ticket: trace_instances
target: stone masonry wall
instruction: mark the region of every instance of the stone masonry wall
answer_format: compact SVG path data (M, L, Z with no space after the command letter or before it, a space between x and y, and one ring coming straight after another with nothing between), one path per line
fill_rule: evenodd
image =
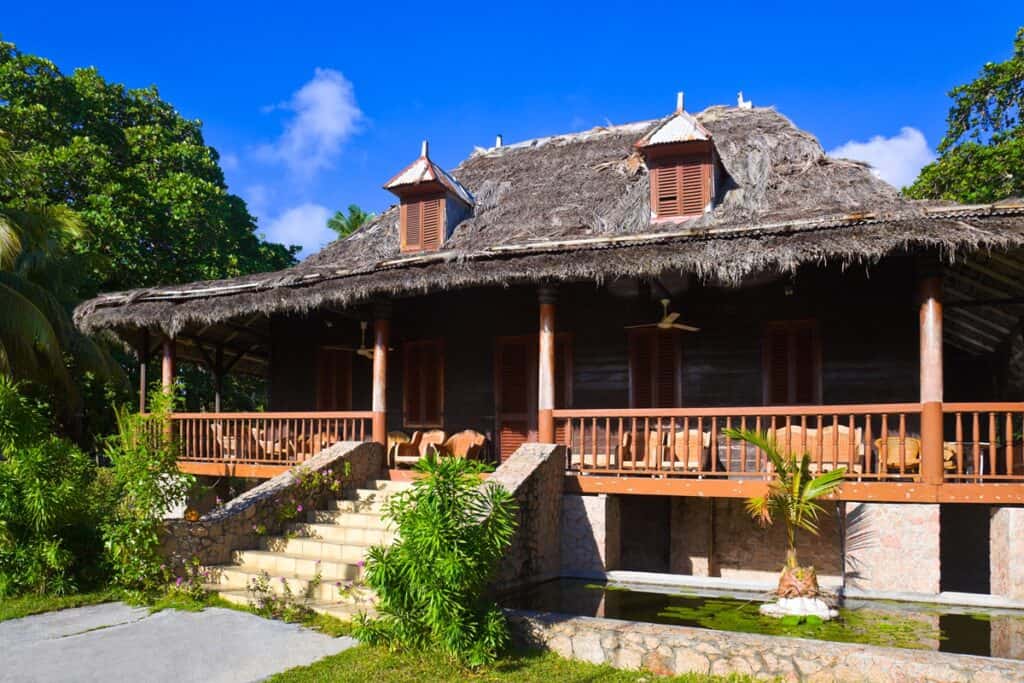
M561 528L561 572L563 576L587 577L619 568L620 536L619 496L563 494L561 498L562 511Z
M940 506L935 504L846 503L847 541L847 585L857 589L876 592L909 592L936 595L940 590Z
M488 484L497 483L513 494L519 506L517 530L511 546L504 556L492 585L495 590L508 590L528 583L556 578L560 569L560 540L561 498L563 486L565 447L548 444L528 443L522 446L489 477Z
M993 683L1024 680L1024 662L944 653L762 635L554 614L508 611L509 619L515 640L521 645L547 648L564 657L631 670L646 669L657 675L678 675L691 672L724 676L734 673L751 675L759 679L790 681L900 683L908 681Z
M990 525L990 589L992 594L1024 601L1024 508L1004 507L993 507Z
M279 512L296 495L299 481L295 471L328 472L343 478L345 486L358 485L381 475L384 462L383 446L366 442L340 442L329 447L296 468L270 479L192 522L180 519L166 520L162 552L177 572L186 561L196 558L205 566L230 563L232 550L258 548L261 535L281 534L284 522ZM322 503L329 491L319 491L300 502L310 509Z

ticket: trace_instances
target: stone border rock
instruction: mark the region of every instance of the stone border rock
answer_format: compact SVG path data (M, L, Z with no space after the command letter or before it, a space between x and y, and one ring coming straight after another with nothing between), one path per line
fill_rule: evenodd
M927 681L935 683L997 683L1024 680L1024 661L826 641L743 633L537 612L506 610L514 637L519 645L547 648L564 657L633 670L642 668L659 675L676 675L691 672L725 675L735 673L785 681L903 683L907 681Z
M166 521L161 552L176 573L180 573L185 563L196 557L203 566L231 563L232 550L258 548L262 535L278 535L283 531L284 521L279 513L286 503L290 504L299 483L296 471L327 472L342 477L344 486L359 485L382 474L384 461L384 448L377 443L348 441L335 444L291 470L266 481L208 513L195 522L178 519ZM330 491L322 490L304 496L301 504L309 510L324 503Z

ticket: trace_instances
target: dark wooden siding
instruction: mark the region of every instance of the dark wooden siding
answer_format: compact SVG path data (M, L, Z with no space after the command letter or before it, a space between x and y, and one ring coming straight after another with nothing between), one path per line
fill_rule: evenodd
M845 272L806 269L793 278L737 290L696 286L673 298L672 308L681 313L680 320L703 328L697 333L682 333L683 406L762 405L762 347L765 324L775 320L818 319L822 359L822 400L826 403L862 403L914 401L918 398L918 342L913 270L906 261L894 260L871 268L870 278L857 268ZM445 428L449 431L468 428L494 433L494 349L495 337L537 333L538 307L535 289L518 287L456 291L393 302L392 344L388 381L389 429L402 429L402 342L439 337L445 340ZM571 333L573 360L573 405L577 408L621 408L629 405L626 325L656 321L662 312L656 298L641 287L641 296L617 297L591 283L560 287L556 319L556 331ZM315 346L329 339L358 346L359 334L357 319L338 319L328 328L324 314L276 319L273 325L272 409L281 410L311 409L315 402ZM353 409L369 409L371 362L365 359L353 358Z

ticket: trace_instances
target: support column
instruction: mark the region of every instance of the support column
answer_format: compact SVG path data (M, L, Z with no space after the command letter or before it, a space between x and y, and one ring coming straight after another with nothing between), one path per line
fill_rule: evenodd
M146 409L148 385L148 364L150 357L150 342L148 330L143 330L140 345L137 351L139 360L139 413L145 413Z
M379 304L375 309L374 318L374 344L372 390L372 440L386 446L387 440L386 390L387 376L387 353L390 331L390 307L385 304Z
M923 483L939 485L943 482L943 418L942 407L943 395L942 300L942 281L939 275L929 275L920 281L920 398L922 406L921 425L922 450L921 471Z
M213 373L214 377L214 412L221 413L221 404L223 389L224 370L223 353L223 344L218 344L215 350Z
M551 444L555 442L555 427L553 414L555 393L555 305L556 297L554 289L542 288L539 292L540 310L538 376L538 442Z
M173 338L165 337L163 343L162 368L162 388L164 392L168 394L172 392L173 388L175 372L175 344Z

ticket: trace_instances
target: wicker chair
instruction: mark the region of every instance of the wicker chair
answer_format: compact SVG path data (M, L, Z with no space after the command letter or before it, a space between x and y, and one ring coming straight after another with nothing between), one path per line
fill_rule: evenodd
M409 442L396 444L394 459L395 466L408 465L413 465L430 452L438 452L447 439L444 430L429 430L424 432L418 431L414 432Z
M484 454L484 448L487 440L484 435L474 430L467 429L452 435L446 439L440 449L444 453L453 457L474 460L481 460Z

